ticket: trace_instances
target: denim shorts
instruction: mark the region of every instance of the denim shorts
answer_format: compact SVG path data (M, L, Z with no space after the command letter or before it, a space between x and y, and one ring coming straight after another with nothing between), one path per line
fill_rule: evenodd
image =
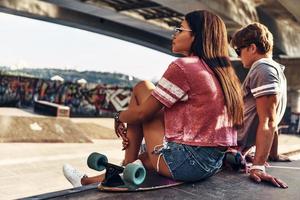
M181 181L198 181L209 177L215 174L221 168L223 159L225 154L225 150L223 151L218 148L214 147L205 147L193 146L171 142L165 142L164 147L160 149L158 153L162 155L173 177L173 179Z

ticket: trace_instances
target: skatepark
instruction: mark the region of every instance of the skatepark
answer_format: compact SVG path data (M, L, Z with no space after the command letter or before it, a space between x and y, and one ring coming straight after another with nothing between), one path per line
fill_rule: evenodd
M22 136L22 130L27 130L27 137L23 137L24 142L4 143L0 143L0 169L1 173L0 182L0 199L13 199L66 189L71 187L70 183L65 179L62 173L62 168L63 164L68 163L73 165L91 175L96 175L97 172L89 169L86 164L86 158L92 151L101 152L110 156L110 160L115 163L120 163L123 155L121 148L121 141L117 139L112 130L113 122L111 119L102 118L94 119L83 119L75 118L73 123L67 119L60 119L52 117L47 117L36 114L29 110L24 110L13 108L0 108L1 124L6 124L8 130L15 130L16 134L12 136L18 141ZM34 131L30 128L30 124L25 124L29 121L35 123L42 127L48 128L48 130L55 129L54 119L65 125L77 125L81 123L83 124L82 128L91 127L100 132L104 131L104 137L111 139L99 139L101 136L93 136L93 138L98 137L98 139L94 139L87 141L81 141L80 138L87 138L77 131L78 138L73 138L60 136L61 140L66 140L64 143L60 142L40 142L36 134L42 134L41 131ZM18 124L10 123L6 123L9 121L15 121L17 117ZM31 143L28 139L29 134L33 135ZM4 129L2 125L2 134Z
M282 163L270 162L267 172L282 179L289 185L289 189L280 189L265 183L257 184L250 180L247 174L224 170L207 180L158 190L129 193L100 192L97 188L97 184L74 188L63 175L62 166L67 163L90 176L99 175L97 171L90 169L87 165L87 158L93 152L98 152L106 155L111 163L120 164L123 158L122 141L115 136L112 117L114 112L126 107L132 89L118 87L104 88L102 82L92 82L78 83L76 78L69 83L62 84L62 80L15 75L1 74L0 102L4 102L0 108L0 199L191 199L285 199L299 199L300 143L300 83L299 79L300 49L299 43L300 39L300 10L295 9L298 2L294 0L263 0L243 1L191 0L187 1L175 0L149 0L143 1L121 0L105 0L101 1L85 0L1 0L0 5L0 12L53 23L115 38L140 45L174 56L170 49L173 31L184 18L185 14L196 9L204 9L217 14L224 20L229 38L241 26L256 21L266 25L274 35L274 60L286 66L285 74L288 81L288 121L283 120L284 129L279 138L279 153L289 156L292 162ZM241 81L247 73L242 69L240 60L233 49L229 49L231 60ZM40 110L51 108L45 112L47 116L35 111L37 104ZM54 44L60 41L56 39L47 39ZM115 60L123 60L114 52ZM97 58L105 56L97 51ZM124 80L129 80L130 76L123 76ZM81 56L88 51L80 50ZM66 34L63 41L70 37ZM24 41L33 39L24 37ZM6 38L14 39L13 35ZM143 66L142 71L148 68ZM20 31L21 36L26 35Z

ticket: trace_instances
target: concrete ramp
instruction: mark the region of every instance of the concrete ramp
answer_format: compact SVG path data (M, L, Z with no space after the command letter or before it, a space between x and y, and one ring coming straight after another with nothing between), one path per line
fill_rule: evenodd
M12 116L0 116L0 142L58 142L79 143L90 142L92 141L88 138L83 130L68 118L42 117L34 117Z

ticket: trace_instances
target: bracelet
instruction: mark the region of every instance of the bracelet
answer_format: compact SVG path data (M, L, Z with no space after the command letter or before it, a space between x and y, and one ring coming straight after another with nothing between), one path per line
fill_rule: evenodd
M114 118L116 122L121 123L120 119L120 115L121 111L119 111L114 114Z
M250 167L250 171L253 170L259 170L263 172L264 174L265 172L265 166L263 165L253 165Z

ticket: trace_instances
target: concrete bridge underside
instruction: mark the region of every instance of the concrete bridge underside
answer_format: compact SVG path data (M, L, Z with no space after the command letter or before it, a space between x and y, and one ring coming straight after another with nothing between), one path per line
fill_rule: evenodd
M196 9L206 9L215 12L225 21L229 35L233 34L241 26L254 21L259 21L268 26L274 35L275 42L274 57L280 57L280 55L293 56L300 56L300 14L300 6L298 0L250 0L246 1L238 0L135 0L20 0L0 0L0 11L13 14L37 19L74 27L114 37L131 42L135 43L170 54L170 42L173 28L180 23L186 13Z

